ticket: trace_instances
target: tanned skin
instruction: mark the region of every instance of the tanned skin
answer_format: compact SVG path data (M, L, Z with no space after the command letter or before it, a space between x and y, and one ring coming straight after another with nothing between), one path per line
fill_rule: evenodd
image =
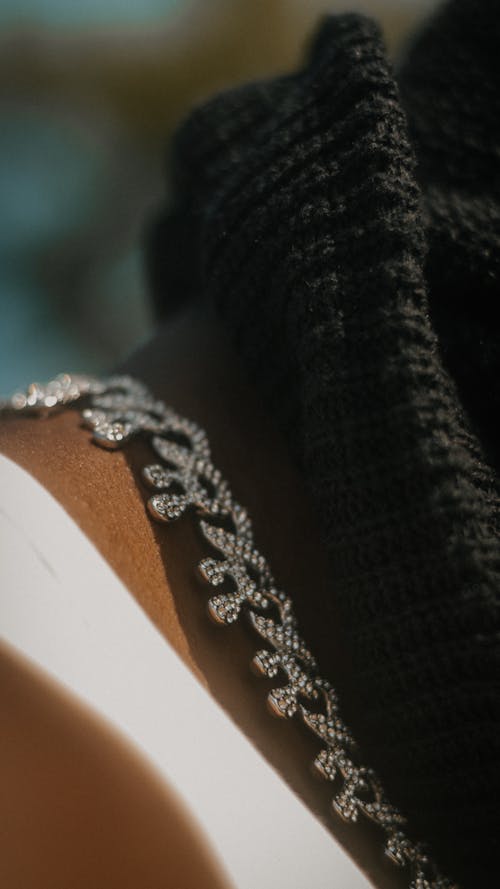
M188 516L167 526L153 523L147 514L140 470L153 457L147 443L137 440L121 451L107 452L92 444L90 433L82 428L77 410L68 410L48 419L16 417L0 422L0 450L29 471L55 496L92 541L184 661L276 769L381 889L395 889L406 884L402 873L383 858L380 834L369 825L345 825L330 813L331 790L326 782L315 781L307 767L319 749L313 738L296 721L271 718L263 702L272 683L254 678L248 667L258 644L253 631L242 621L228 628L211 624L206 612L207 589L196 576L195 566L207 552ZM196 306L167 326L122 368L145 382L155 394L207 430L214 463L225 475L237 500L247 508L253 520L257 546L269 561L278 584L293 597L304 637L355 713L355 691L349 688L349 662L335 622L335 588L320 541L321 537L303 482L269 416L243 375L221 326ZM41 711L28 694L24 717L36 733ZM22 758L10 762L12 773L9 786L13 795L25 765ZM59 698L51 704L53 715L59 706L62 737L67 727L66 700ZM46 882L22 883L24 889L55 889L48 861ZM0 861L15 854L0 834ZM28 683L23 669L16 680L14 663L7 670L12 682ZM170 864L157 864L165 869L163 886L178 886L167 879ZM214 882L196 885L224 886L214 868ZM85 885L101 885L97 860L96 878ZM102 737L98 733L91 743L94 753ZM107 889L126 884L107 880ZM154 885L143 880L134 885Z

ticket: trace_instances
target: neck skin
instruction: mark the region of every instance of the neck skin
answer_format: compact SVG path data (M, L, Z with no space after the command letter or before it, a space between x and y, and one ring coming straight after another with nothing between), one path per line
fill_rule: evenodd
M112 454L92 445L89 433L82 431L77 411L68 411L45 421L32 418L14 418L0 427L0 450L26 468L50 490L85 531L183 659L245 733L381 889L407 885L407 877L383 857L381 833L369 824L346 825L330 813L331 790L326 782L313 780L307 768L320 748L296 720L271 719L263 704L273 682L253 678L248 666L259 645L258 638L242 619L229 628L212 625L206 613L207 588L196 578L194 568L207 551L188 516L167 526L151 522L145 512L140 470L153 458L148 444L139 440ZM236 358L218 322L196 306L161 330L155 338L118 369L143 380L154 393L181 413L199 423L208 433L214 465L221 470L237 500L248 509L253 522L257 546L269 562L277 583L293 599L302 635L319 661L321 673L333 683L352 706L342 708L347 720L355 708L355 690L349 690L349 664L336 630L334 585L320 542L320 534L302 481L291 462L285 446L253 390L243 378Z
M344 672L345 653L341 654L335 619L334 591L325 554L320 542L321 534L303 483L289 455L287 447L255 391L243 376L238 357L232 349L224 330L207 309L196 306L164 327L154 339L136 353L119 369L145 382L152 391L184 415L200 424L207 432L214 464L228 481L235 498L248 509L253 522L257 546L270 563L277 582L293 599L304 636L312 645L324 671Z

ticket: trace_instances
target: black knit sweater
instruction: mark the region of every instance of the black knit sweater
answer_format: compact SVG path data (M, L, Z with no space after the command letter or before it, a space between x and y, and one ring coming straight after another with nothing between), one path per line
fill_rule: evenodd
M151 270L158 305L164 308L199 292L213 301L230 329L242 362L286 436L316 505L331 566L338 617L351 654L357 701L357 734L363 738L365 757L381 774L391 799L409 816L413 833L430 841L442 870L471 888L492 886L500 867L498 802L500 798L499 601L500 584L499 481L500 324L498 319L500 247L500 12L495 2L451 2L417 38L395 81L375 24L352 14L326 20L319 30L304 67L292 75L234 90L195 110L175 137L173 157L174 200L150 236Z

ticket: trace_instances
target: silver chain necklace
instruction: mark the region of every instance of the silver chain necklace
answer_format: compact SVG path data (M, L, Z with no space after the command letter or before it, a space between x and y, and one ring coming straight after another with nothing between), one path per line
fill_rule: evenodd
M358 762L356 743L340 715L337 695L329 682L319 675L315 659L302 640L290 598L277 588L266 560L255 546L252 523L245 509L236 502L225 479L212 463L207 435L199 426L154 397L143 384L125 375L103 379L63 374L45 385L33 384L26 391L0 403L0 410L46 414L85 398L89 405L82 410L82 418L97 445L110 449L120 448L137 434L147 438L158 461L145 466L141 475L152 493L146 505L153 519L165 523L179 518L188 510L194 514L200 532L213 553L202 559L198 566L200 575L214 590L208 601L209 614L220 624L229 625L245 614L265 646L256 652L252 665L264 676L278 681L267 697L271 710L281 718L299 718L322 744L313 766L325 780L332 783L332 808L344 821L355 823L362 817L377 823L382 832L385 854L395 864L408 870L408 889L457 889L456 885L441 875L423 845L412 840L404 833L405 818L387 799L374 771Z

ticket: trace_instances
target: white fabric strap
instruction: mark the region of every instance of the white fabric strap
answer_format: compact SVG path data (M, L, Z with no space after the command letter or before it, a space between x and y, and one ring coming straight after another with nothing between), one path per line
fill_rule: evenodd
M178 792L208 837L237 889L304 889L304 885L317 889L370 889L370 883L333 838L244 736L199 683L141 609L101 555L55 499L36 480L10 460L0 455L0 630L4 638L98 712L135 744Z

